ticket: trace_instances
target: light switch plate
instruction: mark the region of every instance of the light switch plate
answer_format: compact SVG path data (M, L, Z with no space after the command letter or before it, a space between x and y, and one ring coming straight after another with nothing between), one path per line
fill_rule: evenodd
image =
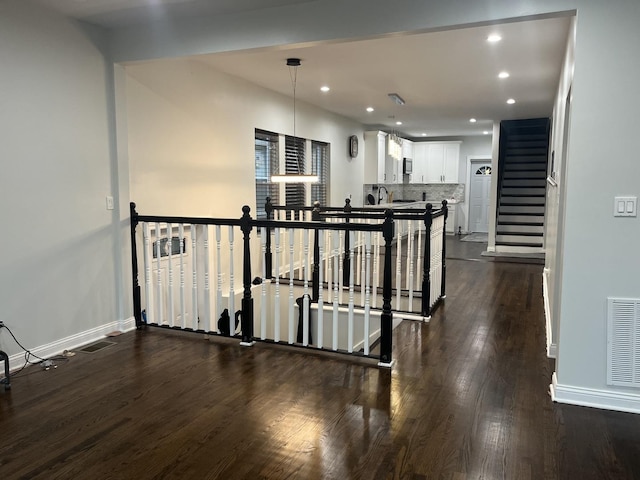
M614 200L614 217L637 217L637 196L616 196Z
M106 196L106 206L107 210L113 210L114 208L114 200L112 196Z

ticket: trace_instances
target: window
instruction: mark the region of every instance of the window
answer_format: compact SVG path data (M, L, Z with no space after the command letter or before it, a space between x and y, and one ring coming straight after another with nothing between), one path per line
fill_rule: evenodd
M304 138L288 136L262 130L255 129L255 173L256 195L256 212L253 218L260 219L266 219L266 213L264 207L268 196L274 205L281 205L281 193L284 193L284 205L292 207L309 206L308 192L310 194L311 204L317 200L321 205L326 206L328 202L328 191L330 144L322 142L305 140ZM305 183L282 184L271 182L271 176L280 173L283 166L286 174L298 174L311 173L319 176L319 183L311 185L310 191ZM307 167L307 147L310 147L310 160L309 171ZM281 156L284 152L284 160L281 166ZM281 152L282 143L284 147Z
M311 185L311 202L319 201L321 206L327 206L327 193L328 175L329 153L329 144L321 142L313 141L311 143L312 157L312 174L318 175L319 179L319 183Z
M298 137L285 136L285 174L305 174L305 140ZM285 184L285 200L287 206L305 206L306 202L306 197L305 184L301 183Z
M279 137L277 134L256 129L255 134L255 171L256 193L256 210L254 218L261 219L266 219L266 214L264 207L267 197L271 197L272 204L279 204L279 186L271 181L271 175L278 173L278 159Z
M476 170L475 175L491 175L491 167L489 166L483 166L479 168Z

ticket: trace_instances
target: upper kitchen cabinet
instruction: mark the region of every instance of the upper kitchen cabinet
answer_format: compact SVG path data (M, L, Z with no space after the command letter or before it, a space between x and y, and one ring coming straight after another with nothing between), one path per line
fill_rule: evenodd
M409 158L413 159L414 154L413 145L414 145L412 141L405 139L403 139L402 144L402 157L405 158Z
M404 140L394 135L389 135L387 138L386 165L385 173L386 171L386 183L403 183L403 163L402 159L403 151L403 144Z
M386 141L387 133L380 131L368 131L364 133L364 145L365 148L364 153L364 183L368 183L372 184L379 183L386 183Z
M419 143L414 143L414 174L411 181L413 183L458 183L458 172L460 145L461 142L421 142Z

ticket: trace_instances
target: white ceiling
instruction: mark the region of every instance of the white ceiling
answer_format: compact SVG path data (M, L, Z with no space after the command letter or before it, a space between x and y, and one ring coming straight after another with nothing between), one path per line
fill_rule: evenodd
M292 87L286 61L287 57L299 57L303 64L298 68L296 98L352 119L373 128L394 131L406 137L421 137L424 132L430 137L476 135L492 130L493 121L550 116L558 83L571 17L558 17L436 32L395 35L382 38L275 48L197 56L193 58L218 70L292 97ZM37 0L70 16L109 28L151 21L160 14L181 16L234 13L289 4L303 3L310 0L218 0L214 2L201 0ZM398 93L407 103L402 106L395 105L386 95L392 92ZM491 33L500 33L502 41L490 44L486 39ZM511 74L508 79L498 79L498 73L505 70ZM330 93L319 92L322 85L330 85ZM508 97L517 100L513 106L505 104ZM365 112L367 105L376 108L373 113ZM469 118L477 118L477 123L470 123Z

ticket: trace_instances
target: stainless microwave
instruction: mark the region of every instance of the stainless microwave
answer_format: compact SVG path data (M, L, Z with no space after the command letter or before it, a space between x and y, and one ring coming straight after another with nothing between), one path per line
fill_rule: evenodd
M407 157L403 158L403 173L406 174L412 174L412 159L410 158L405 158Z

